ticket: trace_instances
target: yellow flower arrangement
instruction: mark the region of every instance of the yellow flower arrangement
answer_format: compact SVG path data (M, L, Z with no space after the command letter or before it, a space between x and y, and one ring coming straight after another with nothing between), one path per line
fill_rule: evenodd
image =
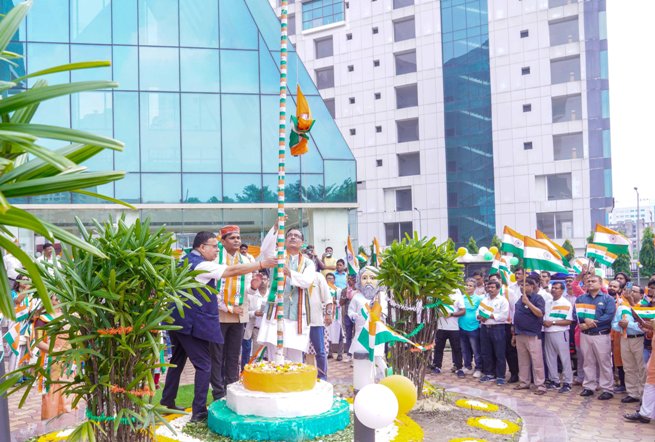
M483 416L481 417L472 417L467 420L467 424L470 426L482 429L495 434L514 434L520 430L520 426L513 422L509 421L490 417Z
M463 408L482 411L493 412L497 411L500 408L495 404L489 403L481 401L468 399L460 399L455 402L456 406Z
M405 414L404 414L397 417L395 424L398 429L398 432L396 436L393 440L393 442L419 442L424 440L424 433L421 427L413 420Z

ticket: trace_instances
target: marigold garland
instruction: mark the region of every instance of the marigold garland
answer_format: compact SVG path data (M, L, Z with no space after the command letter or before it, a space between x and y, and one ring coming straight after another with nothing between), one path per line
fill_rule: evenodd
M482 411L493 412L498 411L499 407L495 404L493 404L481 401L468 399L460 399L455 402L455 405L462 408Z
M514 434L520 430L520 426L513 422L506 420L499 419L491 417L482 416L480 417L472 417L467 420L467 424L470 426L482 429L491 433L498 434Z
M150 390L148 386L142 389L130 390L129 391L117 385L112 385L110 391L113 393L118 394L127 393L138 397L149 396L154 396L155 393L151 390Z

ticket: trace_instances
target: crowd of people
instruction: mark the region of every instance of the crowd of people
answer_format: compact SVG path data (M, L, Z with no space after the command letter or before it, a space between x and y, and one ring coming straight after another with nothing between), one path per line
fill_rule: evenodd
M565 275L561 280L552 281L550 272L528 273L522 268L515 268L513 283L503 284L499 274L485 275L478 271L465 281L465 293L453 292L446 314L440 314L432 367L433 373L442 374L444 349L447 341L452 349L452 372L462 378L470 374L481 382L494 382L498 385L515 384L514 390L531 390L539 396L551 391L561 394L571 393L573 386L582 386L580 396L587 397L597 395L597 400L610 400L617 394L625 394L620 402L640 404L639 411L624 416L628 421L648 423L655 415L655 363L651 360L653 324L635 312L635 307L655 307L655 274L644 288L632 283L629 275L619 272L609 283L585 267L581 273Z

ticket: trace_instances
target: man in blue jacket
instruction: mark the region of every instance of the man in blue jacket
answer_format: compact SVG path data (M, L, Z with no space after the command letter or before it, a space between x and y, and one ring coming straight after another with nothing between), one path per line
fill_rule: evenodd
M208 416L206 405L211 373L211 364L209 348L210 343L223 344L223 337L221 333L217 296L208 289L194 290L194 294L200 305L188 302L184 309L184 316L175 308L171 314L174 324L182 328L169 332L173 352L170 362L176 366L169 369L160 404L172 410L182 410L175 403L181 375L188 357L195 369L194 392L191 422L199 422L205 420ZM275 266L276 262L275 258L267 258L262 261L228 266L214 262L218 252L218 240L215 234L208 232L199 232L194 239L192 251L184 258L193 270L205 271L195 277L197 281L215 289L217 280L224 277L232 277Z

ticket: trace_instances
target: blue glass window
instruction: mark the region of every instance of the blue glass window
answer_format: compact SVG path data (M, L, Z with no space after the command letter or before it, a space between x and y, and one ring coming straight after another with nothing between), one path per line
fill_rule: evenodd
M325 199L325 189L324 182L322 174L302 174L303 200L305 202L323 202Z
M27 50L27 57L28 61L27 66L29 72L32 73L48 68L69 63L69 50L67 45L59 44L35 43L29 43ZM48 84L66 83L70 81L70 76L68 72L61 72L28 79L28 86L30 87L37 81L42 79L47 80Z
M261 108L262 144L263 172L277 173L278 169L278 144L279 139L278 135L279 123L279 96L261 96ZM300 161L299 157L294 157L289 154L286 158L285 165L285 170L289 173L300 173ZM290 122L289 116L295 114L296 110L295 103L289 97L287 100L287 118ZM288 131L290 126L286 126Z
M179 60L178 49L172 48L163 48L141 47L139 56L140 60L140 86L141 90L159 91L175 91L179 90L179 69L178 62Z
M142 193L142 203L181 203L181 189L180 174L166 173L141 173Z
M220 67L221 71L221 92L248 93L259 93L258 53L254 51L221 50L221 63Z
M249 49L258 49L258 29L249 10L246 6L243 0L231 0L228 2L219 2L220 28L220 48Z
M136 45L138 41L138 29L137 2L134 0L112 0L113 16L112 26L113 34L113 44L125 44Z
M139 65L138 48L134 46L112 46L113 54L113 72L114 80L119 83L119 89L124 90L138 90L138 83L139 79L138 72Z
M84 45L70 45L70 58L71 62L100 61L111 61L111 46ZM71 72L71 81L111 80L112 70L110 65L109 67L100 68L77 70Z
M227 203L234 202L244 203L253 202L262 202L262 196L261 175L257 174L223 174L223 181L224 193L223 202Z
M229 128L223 131L222 137L223 155L223 170L227 172L261 172L261 163L260 114L259 97L252 95L222 95L222 128ZM225 183L225 196L229 196L227 183Z
M273 8L261 7L261 3L260 0L246 0L246 4L256 22L259 27L259 33L263 36L265 43L260 41L260 49L267 45L269 50L280 47L280 21ZM289 35L291 35L291 23L292 17L290 14L289 19ZM291 0L290 4L294 2Z
M139 0L139 40L141 45L172 46L177 46L179 41L178 36L178 0Z
M602 89L601 94L602 117L603 118L609 118L610 116L610 108L609 95L609 91L607 90L603 90Z
M603 50L601 51L600 52L600 71L601 79L607 79L609 78L608 69L608 54L607 50Z
M71 42L82 43L111 43L111 2L104 0L71 0Z
M49 42L69 42L69 7L68 0L50 0L48 1L35 1L27 16L28 37L29 41ZM53 26L54 22L58 25Z
M125 145L123 151L115 153L115 166L117 170L124 170L130 172L138 172L140 168L139 127L135 122L139 121L139 105L138 94L135 92L114 92L114 137L122 141Z
M348 146L342 136L328 110L320 96L306 96L307 100L311 109L313 116L321 124L315 124L311 132L311 136L312 140L325 140L325 147L321 149L322 158L335 159L352 159L352 154Z
M72 203L75 204L81 203L82 204L99 204L106 203L106 200L85 195L76 193L72 193ZM114 183L109 183L102 185L84 189L85 190L107 196L112 197L114 196Z
M46 124L66 127L70 127L70 97L66 96L44 101L40 104L32 121L33 123ZM66 142L54 140L42 139L38 141L40 145L50 148L58 148L67 144Z
M265 50L259 51L260 69L260 83L261 93L268 94L279 94L280 80L280 74L277 65L279 63L279 57L278 53L275 53L278 59L273 60L272 54Z
M305 30L342 21L345 19L344 10L344 0L311 0L302 3L302 13L303 29Z
M124 178L115 182L115 194L117 198L129 203L139 203L141 198L140 197L141 193L140 178L139 174L134 174L127 173Z
M162 93L142 93L140 97L141 150L141 171L165 172L180 171L180 106L178 94Z
M183 198L185 203L219 203L222 199L222 186L220 174L183 174Z
M603 155L606 159L611 157L611 139L610 130L606 129L602 131L602 137Z
M311 147L308 152L301 157L302 170L303 174L310 173L323 173L323 158L316 145L311 143ZM328 150L330 148L326 146L324 150ZM316 141L313 138L312 141ZM336 145L339 142L335 142Z
M220 92L219 51L210 49L180 49L181 75L181 87L184 92Z
M71 96L72 106L72 127L78 129L100 135L112 137L112 92L93 91L75 94Z
M218 2L215 0L180 0L180 46L203 47L218 48L219 31L218 28Z
M220 96L209 94L182 94L181 102L182 108L182 161L184 172L212 172L216 173L221 171L221 139L220 116Z
M353 161L332 161L326 160L324 164L325 172L325 201L329 202L336 201L345 201L352 202L356 201L356 163Z

